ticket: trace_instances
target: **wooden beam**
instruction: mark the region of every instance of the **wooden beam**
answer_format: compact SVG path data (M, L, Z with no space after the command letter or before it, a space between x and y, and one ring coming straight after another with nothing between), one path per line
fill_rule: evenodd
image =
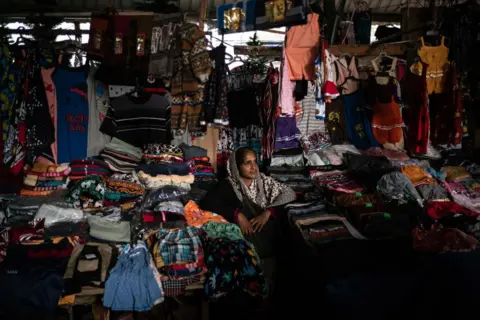
M259 56L271 56L275 57L283 55L282 54L282 48L280 47L257 46L256 46L234 46L234 54L239 55L248 55L255 54Z
M375 56L380 54L383 50L387 55L396 56L402 56L409 47L409 41L404 43L398 43L382 44L377 46L365 45L329 45L328 50L332 55L338 56L342 54L349 54L353 56Z
M207 13L208 1L209 0L201 0L201 3L199 15L199 29L203 31Z

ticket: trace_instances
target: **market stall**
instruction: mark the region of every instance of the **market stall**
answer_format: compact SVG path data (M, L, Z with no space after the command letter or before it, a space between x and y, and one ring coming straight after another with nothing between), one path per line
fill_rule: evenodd
M378 42L371 43L372 18L379 11L363 2L340 6L332 21L326 17L331 4L326 0L323 10L304 1L246 1L216 6L216 27L208 19L207 1L199 2L200 20L185 14L118 10L111 6L74 22L73 41L57 43L56 36L71 32L57 27L64 19L43 14L27 18L28 29L0 28L0 121L2 128L0 174L0 288L0 316L4 319L51 317L67 312L70 319L80 319L79 309L99 319L166 318L221 318L235 307L237 317L271 317L271 302L277 314L311 314L319 306L333 318L393 318L415 310L415 298L438 304L453 288L464 292L451 309L471 310L476 279L472 271L478 260L480 185L476 62L477 36L471 14L479 5L469 3L440 9L458 19L455 24L441 24L436 13L414 39L409 30L387 27L377 29ZM260 238L270 221L279 233L273 250L267 250ZM280 37L280 42L258 40L257 33L266 30ZM229 43L229 35L255 32L248 41ZM259 209L268 216L262 223L257 216L246 221L246 212ZM241 165L255 173L254 179L242 177ZM435 282L439 273L446 277L442 286ZM179 312L193 306L194 311L179 317ZM420 314L429 315L428 308L417 308ZM369 303L377 300L382 309Z

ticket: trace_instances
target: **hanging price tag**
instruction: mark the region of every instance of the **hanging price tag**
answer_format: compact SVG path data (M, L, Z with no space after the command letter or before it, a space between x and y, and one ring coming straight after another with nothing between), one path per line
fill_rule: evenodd
M115 35L114 48L114 54L117 55L121 55L123 52L123 34L117 34Z
M136 55L139 56L143 56L145 53L145 46L146 34L144 33L139 33L141 34L137 34L136 41Z

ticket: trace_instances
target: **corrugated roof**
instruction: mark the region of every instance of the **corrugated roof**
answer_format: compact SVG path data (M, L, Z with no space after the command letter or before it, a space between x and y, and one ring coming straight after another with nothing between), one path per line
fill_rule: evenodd
M119 10L135 10L141 6L144 7L156 2L153 0L63 0L56 0L56 4L51 9L57 12L81 12L98 11L103 9L111 3ZM409 7L428 7L428 0L366 0L373 12L378 13L400 13L401 8L407 7L407 2ZM0 12L22 12L35 10L39 7L36 3L44 2L42 3L54 2L55 0L0 0ZM170 0L178 4L182 12L199 12L201 0ZM236 0L207 0L209 10L213 11L216 6L226 3L232 3ZM346 12L353 12L355 0L346 0ZM439 6L443 0L436 0ZM336 0L338 6L341 0Z

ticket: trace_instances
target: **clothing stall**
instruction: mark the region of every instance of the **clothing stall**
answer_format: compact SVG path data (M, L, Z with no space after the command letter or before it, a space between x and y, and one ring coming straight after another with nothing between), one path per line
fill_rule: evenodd
M470 293L477 282L471 267L477 265L480 234L480 164L478 156L478 96L476 15L477 3L442 9L457 20L453 24L428 23L418 39L401 40L406 31L395 28L377 28L379 41L371 43L373 11L363 2L355 2L352 10L332 21L323 10L302 0L256 1L219 4L214 22L196 21L183 12L165 13L118 11L111 6L88 14L89 30L72 30L76 40L58 44L55 40L60 31L46 13L28 21L30 30L0 27L0 120L2 128L0 151L0 289L0 315L2 319L54 318L67 313L68 319L82 319L83 315L99 319L194 319L222 319L236 307L240 318L270 315L267 304L273 303L274 315L311 315L321 306L328 319L391 318L415 309L415 299L448 304L452 287ZM270 214L281 236L271 256L265 256L259 243L248 240L237 220L245 198ZM234 155L241 146L255 152L259 176L270 184L254 184L254 190L243 185ZM281 189L297 198L275 207L263 204ZM215 193L224 182L233 188L235 206L222 205L222 193ZM227 36L246 32L255 33L247 43L228 43ZM280 43L258 41L257 33L266 31L282 36ZM464 294L461 311L470 311L475 295ZM266 260L277 262L273 272L265 267ZM431 310L418 309L420 315L429 315ZM468 274L469 282L457 277Z

